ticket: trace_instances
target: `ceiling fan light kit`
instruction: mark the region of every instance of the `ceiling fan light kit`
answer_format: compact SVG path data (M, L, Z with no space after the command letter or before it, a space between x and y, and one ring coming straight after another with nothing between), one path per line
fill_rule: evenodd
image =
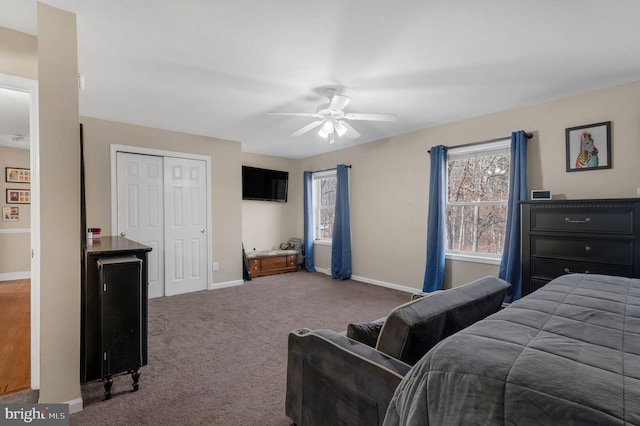
M329 104L321 106L316 113L295 113L277 112L268 114L275 115L302 116L305 117L316 118L317 120L304 126L290 135L296 137L301 136L314 129L320 127L318 135L324 139L329 139L329 143L334 143L336 139L346 135L349 139L355 139L361 136L351 125L343 120L362 121L384 121L388 122L395 121L397 115L393 114L353 113L345 113L344 109L351 101L351 97L336 94L336 89L329 88L324 91L329 99Z

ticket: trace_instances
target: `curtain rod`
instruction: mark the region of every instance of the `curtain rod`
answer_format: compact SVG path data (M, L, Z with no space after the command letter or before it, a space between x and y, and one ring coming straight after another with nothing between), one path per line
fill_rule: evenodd
M337 166L336 168L323 169L323 170L312 171L312 173L318 173L327 171L336 170L337 170ZM352 168L352 165L345 165L346 168Z
M506 137L493 139L481 141L474 142L458 145L451 147L446 147L449 148L459 148L473 146L481 144L499 141L507 139L510 139L510 135ZM533 136L533 134L529 132L526 132L525 135L527 139L531 139ZM426 151L430 154L431 150Z

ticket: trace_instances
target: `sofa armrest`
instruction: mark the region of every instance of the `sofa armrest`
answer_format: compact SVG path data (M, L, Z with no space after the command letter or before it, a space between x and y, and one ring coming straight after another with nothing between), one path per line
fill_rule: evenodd
M315 330L299 329L289 333L285 413L297 424L381 424L396 387L411 367L407 364L390 357L368 346L329 330Z

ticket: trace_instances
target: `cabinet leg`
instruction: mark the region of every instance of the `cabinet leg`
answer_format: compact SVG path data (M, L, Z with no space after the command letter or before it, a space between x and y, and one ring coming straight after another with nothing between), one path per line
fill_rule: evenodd
M135 369L137 370L133 370L131 374L133 381L133 390L134 392L138 390L139 388L139 383L138 383L141 373L140 374L140 369Z
M105 400L108 400L112 398L111 389L113 384L113 380L111 376L107 376L103 381L104 381L104 386L105 390L104 397L105 395Z

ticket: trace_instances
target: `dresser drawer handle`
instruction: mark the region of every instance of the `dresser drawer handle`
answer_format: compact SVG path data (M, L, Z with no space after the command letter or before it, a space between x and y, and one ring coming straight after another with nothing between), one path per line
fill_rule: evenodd
M564 268L564 272L568 274L577 273L579 272L573 272L568 268ZM586 270L582 273L587 274L591 273L588 271L590 270Z
M585 251L589 252L590 250L591 252L591 247L590 246L586 246L585 249Z
M571 220L570 218L566 217L565 216L565 221L569 223L586 223L590 222L590 218L588 217L583 220Z

